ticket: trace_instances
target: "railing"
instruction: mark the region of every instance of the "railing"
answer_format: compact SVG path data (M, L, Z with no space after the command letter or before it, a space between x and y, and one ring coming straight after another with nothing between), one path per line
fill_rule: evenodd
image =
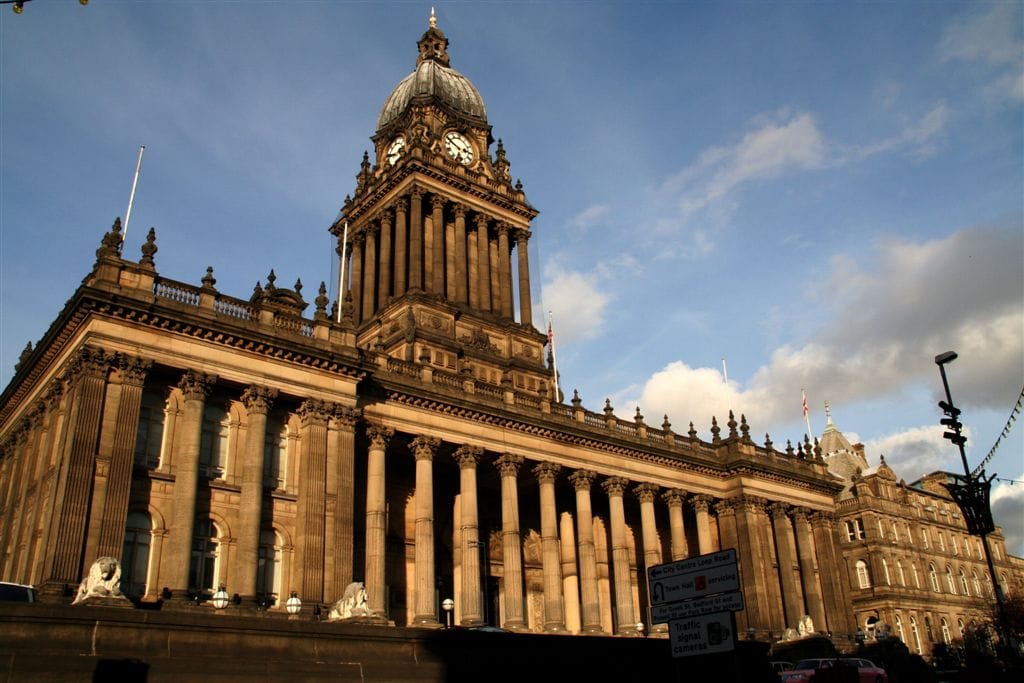
M462 378L457 374L441 371L435 369L433 373L433 383L438 385L461 390L462 388Z
M574 409L570 406L562 404L551 404L551 415L560 417L571 420L574 418Z
M387 371L391 373L416 378L420 376L419 366L412 362L402 360L388 357L387 362Z
M606 423L604 417L590 412L584 412L584 424L597 427L605 427Z
M154 296L165 299L192 306L198 306L200 301L200 292L199 288L182 283L162 279L154 283Z
M229 297L219 296L215 300L213 306L213 310L218 313L242 320L250 320L252 317L252 312L251 305L247 302Z
M619 421L615 423L615 431L635 437L638 433L638 429L636 424Z
M274 326L284 330L297 333L303 336L309 337L313 337L313 329L312 324L302 318L280 315L275 315L274 320Z
M524 407L536 410L540 409L540 399L529 395L516 392L515 397L515 405Z
M478 396L482 396L501 401L504 397L503 390L499 387L480 381L475 382L475 392Z

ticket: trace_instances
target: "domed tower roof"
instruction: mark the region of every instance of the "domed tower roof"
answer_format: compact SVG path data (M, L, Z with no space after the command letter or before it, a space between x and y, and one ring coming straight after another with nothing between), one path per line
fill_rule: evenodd
M440 105L455 114L470 118L476 123L486 125L486 110L482 97L468 78L449 66L449 57L447 51L448 41L444 33L437 28L436 16L431 12L430 26L417 43L419 52L415 71L401 81L385 101L378 120L377 131L381 130L398 119L414 101L430 101Z
M830 404L826 402L827 425L821 438L820 443L823 456L830 472L846 480L850 480L857 474L867 469L868 465L863 451L863 447L851 445L848 439L835 426L832 420Z

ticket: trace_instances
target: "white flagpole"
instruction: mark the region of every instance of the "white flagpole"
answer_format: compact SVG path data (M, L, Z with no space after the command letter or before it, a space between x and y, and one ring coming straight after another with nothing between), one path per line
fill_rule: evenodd
M122 235L122 243L126 238L137 185L140 173L142 160L145 148L145 145L141 145L138 156L132 184L128 206L126 212Z
M723 356L722 360L723 376L725 385L728 390L728 376L727 371L726 360ZM731 401L729 399L729 410L732 411Z
M561 395L558 376L557 365L557 358L555 350L552 319L553 319L551 311L549 310L548 340L551 348L553 377L555 385L555 399L557 403Z
M346 220L344 226L342 251L339 272L338 304L337 313L337 322L341 323L343 305L345 296L345 270L347 255L347 244L348 224Z
M814 436L809 420L809 408L808 404L805 390L802 389L802 404L803 414L805 419L805 423L807 428L807 433L809 437L813 438Z

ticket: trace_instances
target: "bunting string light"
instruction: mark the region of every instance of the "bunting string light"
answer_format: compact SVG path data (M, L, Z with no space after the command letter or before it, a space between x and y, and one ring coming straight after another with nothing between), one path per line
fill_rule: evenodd
M1024 404L1024 388L1023 386L1021 392L1011 413L1002 431L990 450L988 454L972 472L972 476L977 476L993 458L1003 438L1007 436L1020 413Z

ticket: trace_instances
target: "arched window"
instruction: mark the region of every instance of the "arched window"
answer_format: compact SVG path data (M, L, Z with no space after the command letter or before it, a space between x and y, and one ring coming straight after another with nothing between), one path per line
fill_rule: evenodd
M933 591L937 592L941 592L940 586L936 570L934 564L930 563L929 566L929 575L931 586Z
M906 641L901 618L897 613L894 618L895 627L898 637L901 641L905 643Z
M938 532L937 537L939 551L945 552L945 545L944 536L942 532Z
M949 625L947 620L944 616L940 621L941 632L942 636L943 642L948 645L951 641L951 635Z
M143 393L140 409L134 455L134 462L136 466L151 469L159 467L161 457L166 408L165 403L156 393L147 391Z
M959 555L959 545L957 537L955 534L951 534L951 539L952 551L954 555Z
M929 548L928 535L926 529L922 527L920 531L921 541L922 545L925 549Z
M914 581L915 587L919 589L921 588L921 585L919 573L916 563L912 563L912 570Z
M146 594L147 590L150 550L152 535L152 525L148 514L137 512L132 512L127 515L122 557L122 564L121 587L122 592L129 597L138 598Z
M889 568L887 560L884 558L882 558L882 566L883 570L884 578L886 585L891 585L891 581Z
M955 595L957 594L956 585L954 579L952 568L947 564L946 570L946 574L947 586L950 594Z
M209 519L196 520L193 536L189 582L189 589L196 591L213 591L217 585L217 579L220 573L219 560L219 531L213 521Z
M899 584L902 586L906 586L906 583L904 569L901 561L897 559L896 567L897 565L897 573Z
M961 640L964 638L965 628L965 624L962 618L957 618L957 624L959 636Z
M965 596L970 596L967 578L963 568L959 568L959 574L960 586L962 591Z
M974 594L978 597L982 597L982 590L980 582L978 577L977 572L972 570L971 577L972 575L972 582L974 589Z
M224 479L227 465L229 422L228 416L223 408L213 405L206 405L204 413L199 457L200 469L200 474L212 479Z
M264 462L264 485L273 489L286 490L287 459L288 453L288 438L287 427L279 420L268 420L265 439L263 464Z
M257 592L262 594L267 598L269 607L279 605L281 593L281 571L282 545L278 534L273 530L265 530L261 532L260 545L258 555Z
M1006 577L1005 573L1001 573L999 579L1000 585L1004 598L1010 597L1009 586Z
M855 565L859 588L863 589L870 588L871 586L870 576L866 562L862 560L858 560Z
M910 626L913 642L913 646L917 654L922 654L923 650L916 618L912 616L910 618Z
M896 522L891 522L890 527L892 538L892 543L897 543L899 539L898 534Z

